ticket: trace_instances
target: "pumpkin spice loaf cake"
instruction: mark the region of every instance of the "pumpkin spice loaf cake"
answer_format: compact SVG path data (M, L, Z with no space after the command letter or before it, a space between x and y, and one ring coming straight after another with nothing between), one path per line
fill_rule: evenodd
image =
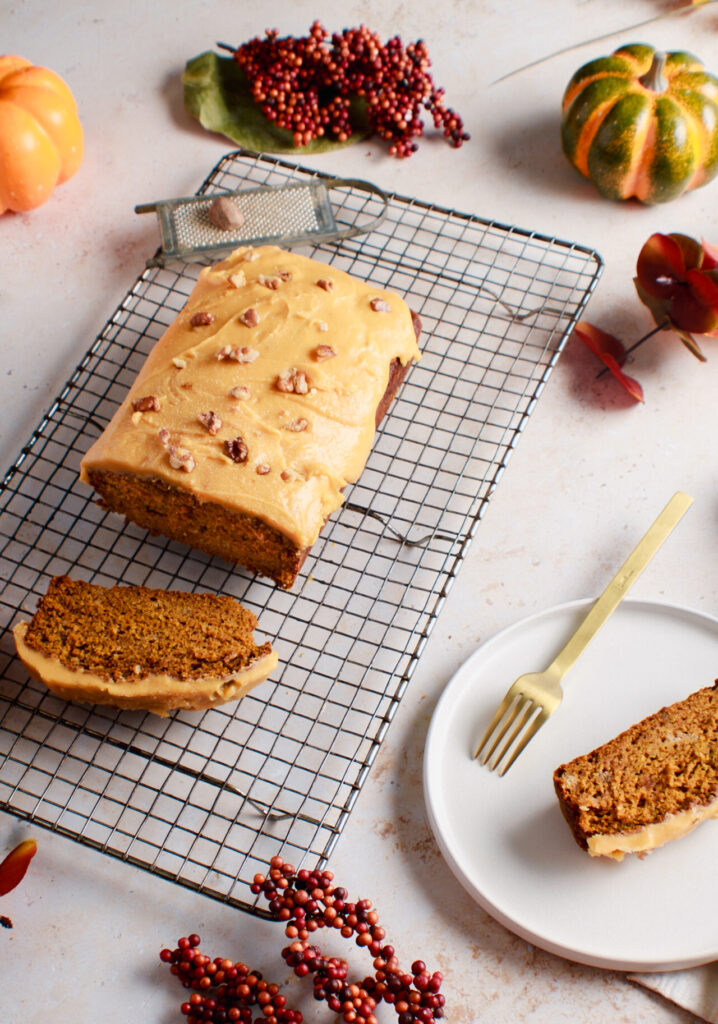
M718 682L646 718L595 750L558 767L554 773L554 786L561 810L578 844L593 856L603 856L621 860L626 853L643 854L689 832L702 821L718 815Z
M418 320L398 294L384 291L329 266L273 246L239 249L219 264L203 270L183 310L154 347L113 420L81 461L81 478L95 488L103 506L148 529L243 566L289 589L328 517L341 505L344 488L359 477L368 457L376 430L412 361L418 359Z
M64 576L53 578L31 621L18 623L13 631L18 654L31 676L65 699L150 711L164 716L173 709L197 710L239 699L270 675L279 660L269 641L259 645L253 640L256 616L229 596L124 586L104 587Z

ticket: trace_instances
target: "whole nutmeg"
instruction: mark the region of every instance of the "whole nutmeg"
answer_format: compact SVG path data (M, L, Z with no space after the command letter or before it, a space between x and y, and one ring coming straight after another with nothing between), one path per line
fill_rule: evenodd
M211 223L220 230L225 231L229 231L240 227L244 224L245 218L243 214L233 201L233 200L225 195L214 200L209 206L208 215Z

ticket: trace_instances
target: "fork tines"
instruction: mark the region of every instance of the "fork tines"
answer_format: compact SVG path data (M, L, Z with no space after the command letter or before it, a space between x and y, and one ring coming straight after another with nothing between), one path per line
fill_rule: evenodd
M487 765L492 772L502 765L498 775L503 776L549 716L545 709L524 694L510 692L505 695L483 737L473 757L477 759L493 737L493 739L481 760L481 765ZM494 755L507 733L509 734L500 750Z

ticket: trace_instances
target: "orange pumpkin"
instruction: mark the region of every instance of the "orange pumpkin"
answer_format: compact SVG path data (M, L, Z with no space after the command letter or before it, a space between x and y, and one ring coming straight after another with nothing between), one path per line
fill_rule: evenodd
M10 210L20 212L35 208L48 200L56 187L74 175L81 163L83 152L83 134L73 95L64 81L51 70L33 65L23 58L15 56L0 56L0 214Z

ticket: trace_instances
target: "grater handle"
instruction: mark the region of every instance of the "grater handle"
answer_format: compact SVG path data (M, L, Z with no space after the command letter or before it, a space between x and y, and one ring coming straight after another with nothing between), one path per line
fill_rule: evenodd
M381 210L377 215L367 222L338 231L331 241L353 237L359 234L365 234L377 227L384 220L388 207L389 197L381 188L372 183L362 179L344 178L335 177L323 180L323 183L328 191L343 187L351 187L377 196L383 203Z

